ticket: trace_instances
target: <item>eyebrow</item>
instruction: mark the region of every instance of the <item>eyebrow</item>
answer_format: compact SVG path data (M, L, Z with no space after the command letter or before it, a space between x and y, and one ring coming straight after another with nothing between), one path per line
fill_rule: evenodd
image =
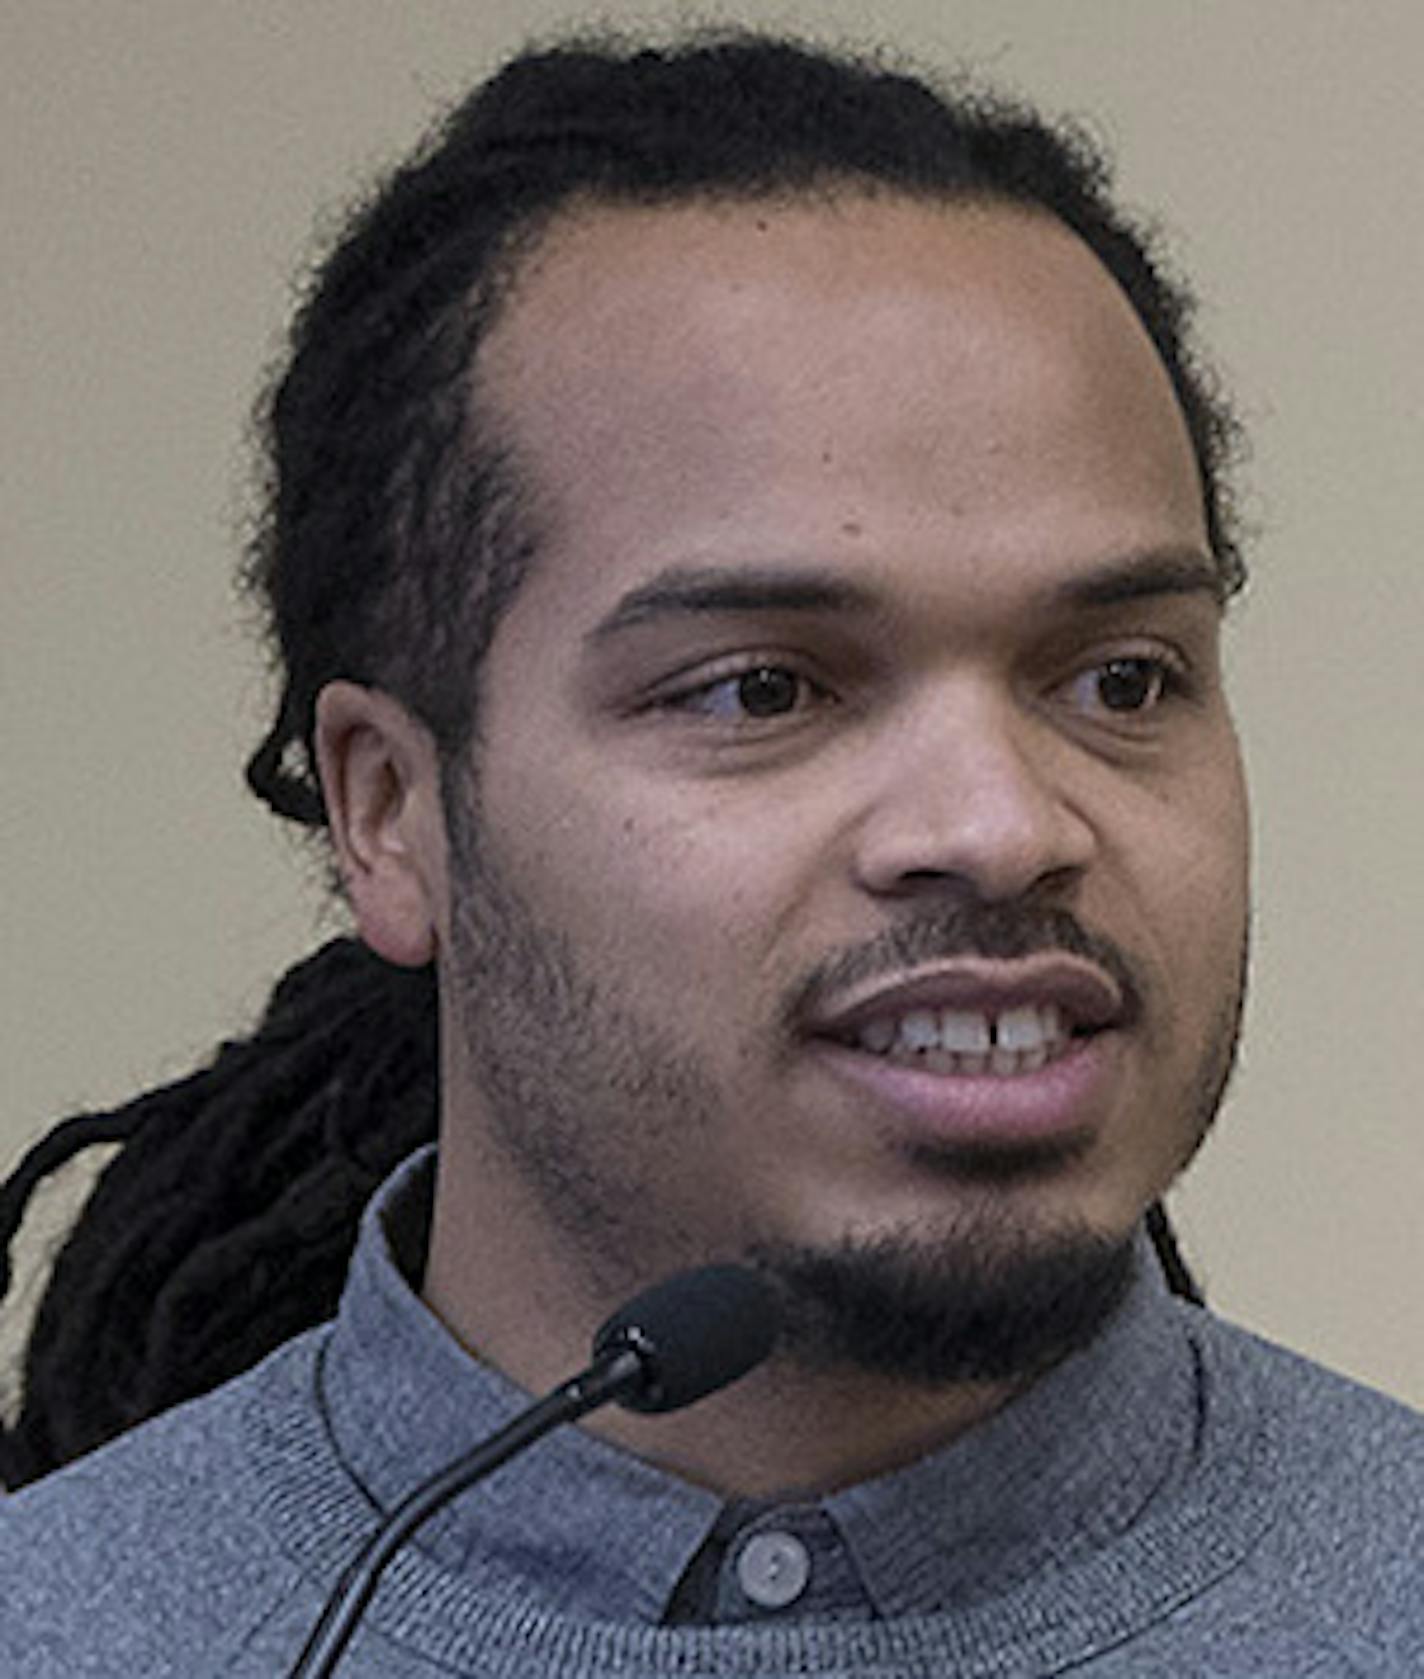
M872 611L879 603L876 594L860 585L825 573L770 567L725 569L718 567L671 567L622 596L611 609L586 635L589 643L599 643L627 629L663 619L698 614L747 614L781 611L848 613Z
M873 612L883 605L877 592L834 574L780 567L672 567L624 594L584 638L595 646L629 629L662 620L704 614L752 614L779 611L844 614ZM1051 589L1048 599L1052 607L1074 609L1103 608L1157 596L1207 593L1220 603L1226 599L1221 568L1209 555L1195 548L1171 548L1128 555L1073 577Z
M1054 605L1082 608L1109 607L1149 597L1205 593L1224 606L1228 593L1222 566L1203 550L1186 547L1148 550L1115 560L1069 579L1053 590L1050 598Z

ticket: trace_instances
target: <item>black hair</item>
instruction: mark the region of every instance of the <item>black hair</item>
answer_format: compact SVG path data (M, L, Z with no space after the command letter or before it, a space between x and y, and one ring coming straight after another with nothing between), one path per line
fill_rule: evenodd
M0 1481L15 1487L90 1449L133 1423L214 1387L334 1310L362 1206L383 1176L436 1131L436 1038L433 973L392 967L353 939L337 939L286 973L254 1033L221 1046L210 1066L108 1113L75 1115L39 1141L0 1190L0 1291L10 1291L13 1237L35 1186L80 1151L104 1142L124 1145L102 1174L57 1258L28 1340L20 1417L0 1438Z
M581 40L519 56L473 92L355 214L297 312L286 367L264 401L266 510L243 577L267 618L281 690L273 726L247 766L250 786L277 813L314 828L325 824L313 748L315 697L335 677L383 688L429 729L447 773L473 738L480 661L539 549L537 501L513 439L479 388L479 350L540 231L575 203L657 204L857 191L1018 206L1056 218L1083 238L1126 294L1166 368L1191 437L1223 600L1245 581L1228 486L1237 427L1189 340L1191 300L1141 230L1112 203L1108 165L1082 133L966 87L944 88L885 64L755 34L696 36L670 48ZM0 1242L9 1248L34 1187L93 1142L122 1142L58 1257L27 1348L22 1412L0 1438L0 1478L15 1486L177 1401L204 1392L334 1309L361 1204L394 1161L436 1131L435 984L339 939L283 978L255 1035L224 1045L210 1068L107 1114L76 1115L38 1143L0 1192ZM1148 1223L1173 1289L1199 1300L1160 1205Z

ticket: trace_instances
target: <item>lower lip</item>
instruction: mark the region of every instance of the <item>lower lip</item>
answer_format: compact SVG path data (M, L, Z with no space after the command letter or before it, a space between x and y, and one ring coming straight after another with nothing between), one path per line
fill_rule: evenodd
M1119 1034L1107 1031L1071 1041L1067 1051L1035 1071L1009 1075L963 1075L934 1073L823 1039L814 1045L822 1063L838 1078L856 1087L879 1111L943 1140L1004 1146L1062 1139L1094 1129L1104 1113L1117 1055Z

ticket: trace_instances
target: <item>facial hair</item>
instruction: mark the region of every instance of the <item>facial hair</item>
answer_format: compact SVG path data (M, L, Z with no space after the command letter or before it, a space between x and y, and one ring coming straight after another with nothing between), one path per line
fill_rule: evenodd
M956 1383L1017 1383L1045 1371L1095 1339L1129 1291L1138 1252L1134 1237L1112 1240L1087 1230L1050 1234L1005 1226L1001 1215L992 1231L920 1232L911 1227L822 1249L765 1244L751 1255L781 1289L785 1325L781 1350L798 1368L810 1373L834 1372L843 1366L931 1388Z
M562 931L542 924L483 841L471 787L449 800L453 897L449 983L454 987L457 1026L480 1089L491 1142L518 1175L593 1287L611 1299L644 1285L656 1274L716 1259L739 1258L762 1268L781 1289L787 1320L785 1355L806 1370L854 1369L916 1385L1031 1378L1094 1338L1117 1309L1133 1278L1136 1231L1110 1239L1088 1228L1050 1228L1011 1218L995 1184L1060 1165L1049 1155L917 1150L916 1165L954 1182L961 1211L952 1217L810 1248L789 1244L773 1233L743 1229L736 1252L707 1252L689 1221L667 1216L647 1162L692 1157L715 1143L729 1099L699 1053L602 986ZM786 995L782 1025L833 989L903 964L969 954L1001 958L1062 949L1101 963L1118 982L1130 1020L1142 1014L1146 984L1133 963L1111 942L1089 934L1064 909L1001 903L926 914L821 963ZM1220 1012L1184 1100L1194 1111L1178 1164L1185 1167L1210 1129L1235 1061L1242 993L1239 987Z
M480 1089L492 1144L516 1171L595 1289L611 1298L644 1285L650 1258L667 1271L707 1261L684 1231L651 1229L650 1196L645 1192L646 1160L697 1146L714 1132L721 1101L716 1082L693 1051L624 1005L581 963L563 931L543 925L494 860L475 815L475 792L466 786L447 794L453 890L449 984L453 987L457 1027Z

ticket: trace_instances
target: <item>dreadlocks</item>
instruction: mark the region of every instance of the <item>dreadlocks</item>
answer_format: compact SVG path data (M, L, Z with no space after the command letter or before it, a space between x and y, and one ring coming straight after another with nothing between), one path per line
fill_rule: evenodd
M287 366L265 399L266 513L243 578L266 612L281 690L274 725L247 765L250 787L277 813L317 829L326 821L313 753L316 695L337 677L385 690L431 731L451 793L453 772L475 735L479 667L504 611L539 554L538 512L515 447L480 393L479 350L535 241L549 221L574 201L651 206L713 198L781 198L845 187L945 201L996 200L1055 216L1088 243L1128 297L1168 371L1195 451L1223 599L1244 582L1226 483L1236 428L1186 340L1191 302L1109 198L1107 167L1084 138L978 94L942 92L883 66L748 34L699 38L667 51L581 41L519 57L457 107L427 145L358 211L297 313ZM0 1193L0 1242L8 1250L35 1186L95 1142L121 1143L57 1260L28 1348L22 1414L0 1438L0 1474L12 1485L35 1477L174 1402L204 1392L334 1309L363 1200L401 1155L435 1134L435 985L431 973L398 971L348 940L337 940L284 977L254 1035L224 1045L210 1068L109 1113L73 1117L36 1145ZM1148 1223L1173 1289L1199 1299L1159 1206Z
M436 1106L433 980L429 971L393 969L353 940L336 940L283 977L253 1035L224 1045L209 1068L138 1098L115 1112L71 1118L39 1142L0 1192L0 1240L10 1245L32 1188L77 1152L101 1142L121 1142L123 1150L102 1176L57 1261L29 1341L22 1415L0 1444L0 1474L15 1486L92 1448L135 1422L207 1390L249 1366L289 1336L332 1314L364 1200L401 1158L434 1135ZM11 1284L7 1259L0 1284Z

